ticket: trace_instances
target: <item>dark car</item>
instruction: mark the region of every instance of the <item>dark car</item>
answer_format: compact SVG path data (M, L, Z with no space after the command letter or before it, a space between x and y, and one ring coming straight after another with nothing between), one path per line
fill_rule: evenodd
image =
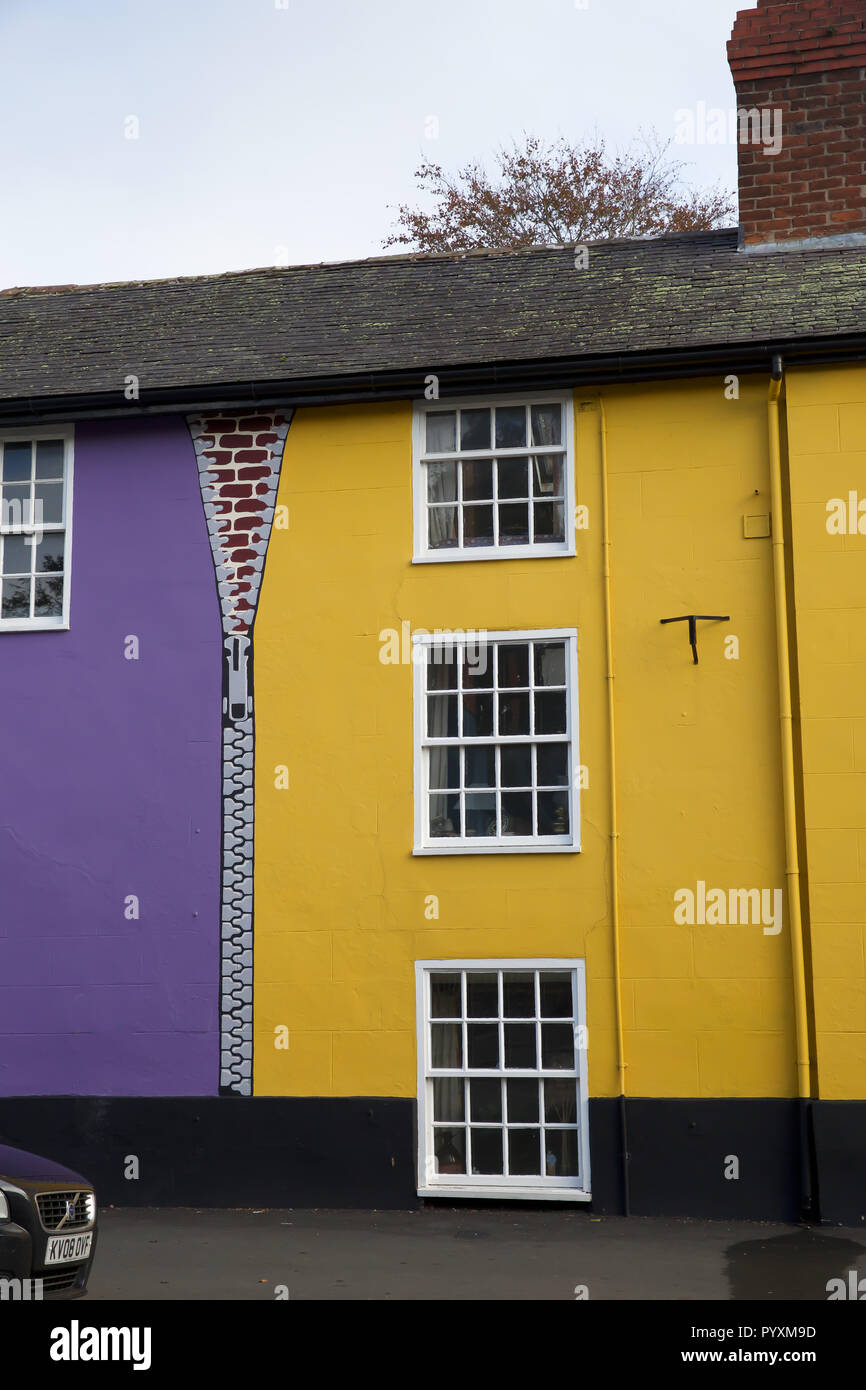
M92 1185L79 1175L54 1162L16 1148L0 1145L0 1298L30 1300L81 1297L85 1292L97 1240L96 1199Z

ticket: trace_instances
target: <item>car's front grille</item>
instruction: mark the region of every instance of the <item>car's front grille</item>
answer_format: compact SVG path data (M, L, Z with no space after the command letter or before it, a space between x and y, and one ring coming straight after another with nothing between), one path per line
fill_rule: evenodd
M46 1273L41 1276L43 1295L68 1290L76 1286L82 1268L79 1264L55 1273Z
M93 1220L95 1208L95 1199L92 1190L78 1190L46 1192L37 1194L36 1199L40 1217L44 1228L49 1231L61 1230L70 1232L90 1226Z

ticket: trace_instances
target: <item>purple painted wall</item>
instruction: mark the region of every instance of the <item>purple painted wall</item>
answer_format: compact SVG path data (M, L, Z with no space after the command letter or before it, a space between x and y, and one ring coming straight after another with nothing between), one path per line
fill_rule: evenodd
M53 1094L120 1095L216 1094L218 1084L218 1015L221 764L221 632L219 606L192 442L182 416L80 423L75 430L70 631L0 634L0 1095ZM123 901L132 893L140 899L140 920L126 920ZM139 638L140 660L124 659L124 638Z

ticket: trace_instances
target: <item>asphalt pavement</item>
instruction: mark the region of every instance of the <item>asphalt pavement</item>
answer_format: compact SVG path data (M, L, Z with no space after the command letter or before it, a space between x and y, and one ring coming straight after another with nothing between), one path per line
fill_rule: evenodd
M102 1209L99 1242L86 1301L131 1300L475 1300L779 1300L826 1301L831 1279L866 1278L866 1231L760 1223L590 1216L585 1211L430 1207L412 1211Z

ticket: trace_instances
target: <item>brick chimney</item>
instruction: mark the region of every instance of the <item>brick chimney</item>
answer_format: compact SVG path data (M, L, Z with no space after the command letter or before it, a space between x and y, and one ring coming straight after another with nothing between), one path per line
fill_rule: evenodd
M737 94L739 117L739 197L742 250L751 251L785 250L798 246L866 244L866 0L760 0L756 7L738 13L727 52Z

